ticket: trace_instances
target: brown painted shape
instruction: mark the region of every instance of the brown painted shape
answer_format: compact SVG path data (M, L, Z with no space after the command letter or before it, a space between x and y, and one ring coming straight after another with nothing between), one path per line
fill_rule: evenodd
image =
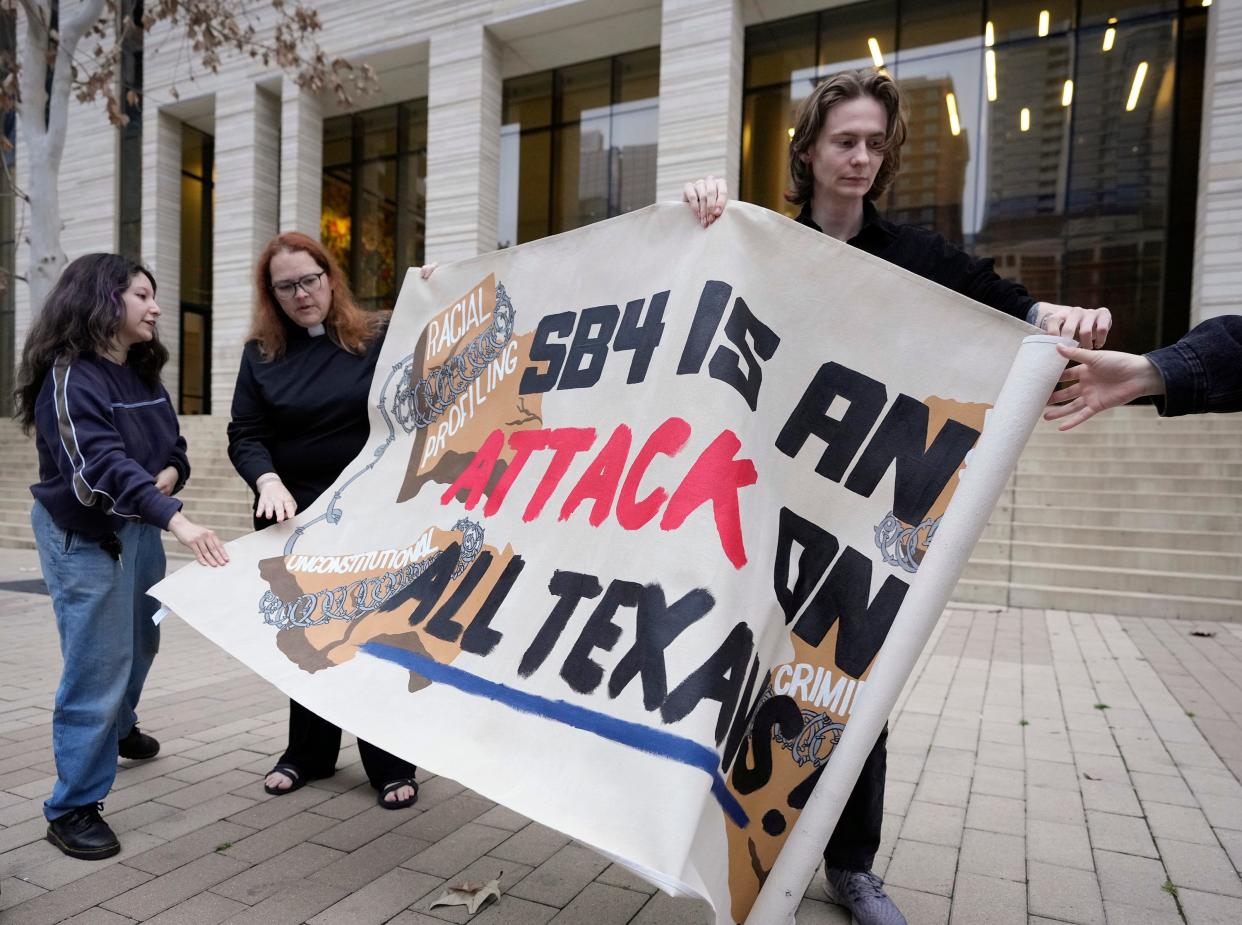
M751 794L741 795L727 782L750 820L747 828L743 830L727 819L724 824L728 843L728 865L732 915L737 922L745 921L765 878L801 812L788 805L787 796L814 771L812 764L798 765L791 751L772 740L773 773L767 784ZM933 396L924 400L929 409L928 446L950 417L981 432L989 404L965 403ZM839 623L831 628L818 647L812 647L791 633L794 656L788 665L805 664L830 669L834 678L844 675L836 666L834 657ZM964 463L949 481L927 516L935 519L943 514L959 484ZM784 830L777 836L767 835L762 826L763 815L773 809L780 811L786 823ZM827 714L834 721L848 724L848 715L831 711L794 696L803 709ZM865 681L871 671L869 667L859 680ZM781 666L773 666L773 677Z
M425 628L426 622L412 628L408 621L418 602L409 601L392 611L370 613L352 621L336 620L313 626L281 629L276 635L277 648L301 669L311 674L337 666L352 659L363 644L374 641L410 651L443 664L452 663L461 652L460 639L451 642L429 635ZM288 571L286 559L269 559L261 563L261 573L274 593L287 603L301 595L346 586L360 580L379 577L391 569L379 568L362 571L321 574ZM482 551L492 553L493 560L487 573L463 604L454 619L464 627L469 625L514 554L511 545L501 551L484 544ZM434 529L431 536L431 545L442 550L461 538L457 532ZM450 581L439 600L447 600L454 592L468 570ZM411 671L409 691L416 691L430 683Z
M427 459L427 445L447 422L448 412L427 427L419 428L413 441L407 469L397 496L398 503L414 498L427 483L450 485L463 472L489 433L498 428L508 433L516 430L542 427L542 395L519 395L522 372L530 363L530 350L534 337L533 333L515 334L509 340L514 346L515 363L513 372L507 374L489 390L482 389L489 376L483 375L470 387L485 399L472 407L473 414L453 435L445 435L444 446ZM431 319L420 336L415 355L421 358L414 374L418 379L459 353L477 336L487 330L495 306L495 275L490 275ZM467 329L450 349L429 354L428 334L433 324L444 324L452 308L477 290L482 290L484 308L489 317L489 323ZM506 446L500 460L507 465L514 453ZM496 362L503 362L507 345ZM515 319L520 315L515 305Z

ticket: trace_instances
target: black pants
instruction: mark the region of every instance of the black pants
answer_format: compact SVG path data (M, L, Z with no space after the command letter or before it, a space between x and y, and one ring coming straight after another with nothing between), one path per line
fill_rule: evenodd
M869 755L824 852L824 859L828 867L859 871L871 870L881 839L886 768L886 745L888 728L886 724Z
M290 708L288 747L279 762L294 765L303 774L313 778L329 777L334 773L343 730L291 699ZM378 790L391 781L413 777L416 769L414 765L358 738L359 751L364 769L372 786Z

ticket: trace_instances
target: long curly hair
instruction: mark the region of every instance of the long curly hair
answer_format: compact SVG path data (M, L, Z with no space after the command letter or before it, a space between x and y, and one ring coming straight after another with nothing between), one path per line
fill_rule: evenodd
M272 287L270 268L272 257L281 252L306 252L326 274L333 295L324 324L325 330L335 343L350 353L362 354L383 325L385 313L367 311L358 306L345 275L331 254L317 240L298 232L284 232L267 242L258 259L255 270L255 302L251 327L246 341L255 341L265 362L282 357L287 346L288 324L292 324L277 302Z
M123 294L137 274L142 273L149 279L154 294L156 283L150 271L136 262L117 254L95 253L77 258L67 266L49 294L45 304L28 332L22 353L15 390L16 416L28 435L35 424L35 405L46 375L60 357L74 360L86 353L102 354L109 348L121 327L124 315ZM126 362L144 382L155 386L169 355L156 334L151 340L130 346Z
M789 166L793 187L784 194L788 202L799 205L809 202L813 197L814 179L811 165L803 158L817 142L831 108L840 102L863 97L872 97L884 106L887 118L883 162L870 189L865 195L866 199L876 200L888 189L899 172L901 148L906 138L907 126L898 86L886 72L869 68L843 71L824 79L804 101L798 115L789 149Z

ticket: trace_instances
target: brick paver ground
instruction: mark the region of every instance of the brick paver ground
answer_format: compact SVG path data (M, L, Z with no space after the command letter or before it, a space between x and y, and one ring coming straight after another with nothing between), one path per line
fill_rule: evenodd
M1242 626L1033 610L961 610L947 611L897 707L891 735L885 837L877 867L913 925L1240 923L1242 915ZM41 804L54 778L49 742L50 702L60 669L55 630L47 596L0 589L0 921L7 925L81 925L263 923L439 925L467 921L462 908L426 909L448 880L502 878L504 899L472 920L483 925L674 925L709 921L704 904L668 898L590 850L450 782L428 774L415 809L391 813L376 807L352 745L344 750L338 775L283 798L266 797L260 780L284 744L286 706L282 696L177 620L170 621L144 699L141 724L164 743L160 757L147 763L123 763L106 811L125 848L116 859L90 863L65 858L43 840ZM829 903L817 876L798 914L799 925L849 922L841 909ZM32 555L0 550L0 582L38 578Z

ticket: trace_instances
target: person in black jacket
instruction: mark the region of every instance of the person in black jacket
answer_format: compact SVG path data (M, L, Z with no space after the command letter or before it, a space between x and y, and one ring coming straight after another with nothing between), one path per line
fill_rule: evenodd
M356 305L343 273L320 243L300 233L284 233L272 239L261 252L256 269L256 300L253 320L238 375L228 430L230 459L256 495L255 530L292 517L323 493L365 446L370 430L367 407L369 389L386 330L387 316L366 312ZM341 729L291 700L288 747L265 780L265 791L275 795L292 792L310 780L333 775L340 747ZM414 765L359 739L361 760L381 807L392 809L408 807L418 799Z
M1242 411L1242 316L1229 314L1204 321L1175 343L1140 356L1116 351L1087 352L1078 348L1057 347L1064 357L1080 365L1067 368L1051 401L1059 404L1045 412L1045 420L1063 420L1058 429L1066 432L1099 413L1143 396L1153 396L1160 416Z
M117 758L144 759L157 755L160 743L137 727L136 708L160 638L153 617L159 604L145 592L165 575L165 557L159 533L166 528L205 565L223 565L228 557L214 532L191 522L174 496L191 474L185 443L159 374L169 355L155 333L160 312L151 273L129 260L115 254L90 254L68 264L26 337L16 391L17 415L27 433L34 429L39 468L31 520L45 582L52 597L64 667L55 699L51 733L58 778L44 807L48 840L70 857L96 861L119 853L119 841L99 812L115 779Z
M1031 297L1025 288L994 273L992 260L973 258L932 230L885 221L872 202L886 191L898 173L906 126L897 85L884 71L862 70L841 72L822 81L803 103L790 141L789 162L792 185L786 200L801 206L798 222L1054 334L1076 339L1085 347L1102 347L1113 322L1107 308L1094 309L1040 302ZM882 888L882 881L870 871L881 840L887 729L877 739L824 853L828 883L836 897L850 909L859 925L905 925L904 917ZM705 228L721 217L728 198L723 180L710 177L685 184L682 195Z

